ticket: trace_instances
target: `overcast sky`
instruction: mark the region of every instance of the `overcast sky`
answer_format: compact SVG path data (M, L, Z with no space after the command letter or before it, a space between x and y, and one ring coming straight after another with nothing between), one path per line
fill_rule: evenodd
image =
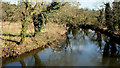
M110 2L111 3L115 0L64 0L68 2L76 1L80 2L81 6L80 4L80 8L85 8L92 9L96 9L101 8L100 6L104 4L102 3ZM1 0L4 2L9 2L13 4L17 4L18 2L18 0ZM44 1L51 2L53 0L37 0L40 1ZM33 0L33 1L34 1L35 0Z

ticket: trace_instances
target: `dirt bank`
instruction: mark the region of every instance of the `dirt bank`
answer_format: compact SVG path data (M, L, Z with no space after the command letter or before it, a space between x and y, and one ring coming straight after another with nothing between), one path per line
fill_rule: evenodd
M1 52L2 50L2 55L0 57L4 58L2 59L15 56L20 55L24 53L29 52L38 48L44 48L56 45L58 43L62 40L64 39L65 35L65 34L67 31L66 27L63 27L63 25L59 25L54 23L47 23L43 28L41 31L41 33L35 37L32 37L34 31L33 28L34 30L33 24L29 24L28 26L30 27L27 27L31 30L27 31L27 36L24 44L23 45L19 45L16 43L20 41L20 37L21 23L10 23L9 25L9 22L4 22L6 23L1 23L3 24L3 28L2 37L0 37L0 38L2 41L3 42L1 46L2 46Z

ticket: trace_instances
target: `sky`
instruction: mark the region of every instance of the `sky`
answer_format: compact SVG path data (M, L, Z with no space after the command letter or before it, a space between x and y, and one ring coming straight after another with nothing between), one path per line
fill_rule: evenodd
M112 2L115 0L79 0L81 4L80 7L80 8L84 8L95 9L99 9L103 7L101 6L103 6L105 5L103 4L108 2L112 4Z
M80 2L81 6L80 4L79 8L83 8L94 9L96 10L101 8L103 8L99 6L102 6L104 3L109 2L111 3L115 0L66 0L64 1L70 2L75 1ZM18 2L18 0L1 0L4 2L9 2L13 4L17 4ZM44 1L51 2L53 0L37 0L40 1ZM33 0L33 1L34 1L35 0Z

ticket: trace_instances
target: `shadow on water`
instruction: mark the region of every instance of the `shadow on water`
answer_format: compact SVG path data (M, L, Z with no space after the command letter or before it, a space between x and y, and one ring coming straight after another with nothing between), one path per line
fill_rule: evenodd
M3 62L3 66L8 66L13 65L17 62L20 62L16 64L24 67L25 66L43 66L120 66L120 45L115 42L114 39L111 38L105 35L100 33L100 32L90 30L90 29L72 28L68 30L68 33L65 39L61 42L55 47L51 47L43 50L39 49L36 50L32 52L28 53L28 55L26 54L21 57L20 55L19 58L11 59L13 58L5 59ZM29 57L33 57L33 59L31 58ZM29 65L27 65L28 63ZM28 56L25 56L26 55ZM30 62L27 62L28 61ZM30 64L31 63L33 64Z

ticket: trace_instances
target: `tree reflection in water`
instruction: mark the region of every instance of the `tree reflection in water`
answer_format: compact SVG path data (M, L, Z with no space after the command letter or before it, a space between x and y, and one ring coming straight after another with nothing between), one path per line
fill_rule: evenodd
M77 37L79 37L79 39L81 39L85 40L85 37L88 37L91 41L92 42L96 42L99 46L100 50L102 50L103 49L102 46L104 46L103 54L103 56L109 56L107 55L115 56L117 51L116 43L112 41L114 40L112 38L108 39L110 38L103 35L99 32L95 31L96 32L89 32L92 30L87 29L83 29L79 30L81 29L78 30L78 28L76 29L72 28L74 29L69 29L68 32L68 34L67 34L65 42L63 43L64 45L63 49L64 47L66 51L67 47L68 49L68 46L72 46L69 44L71 43L70 39L72 39L67 35L71 34L69 33L72 32L72 34L74 38L74 39L71 40L73 41L77 39L78 41ZM72 51L72 48L71 49Z
M97 38L98 44L100 48L101 51L102 43L102 38L100 32L97 32Z
M22 59L19 61L22 67L23 68L25 68L26 64L25 65L24 59Z
M35 60L35 65L33 66L44 66L44 65L41 60L39 56L37 55L39 54L34 54L34 56L33 56Z

